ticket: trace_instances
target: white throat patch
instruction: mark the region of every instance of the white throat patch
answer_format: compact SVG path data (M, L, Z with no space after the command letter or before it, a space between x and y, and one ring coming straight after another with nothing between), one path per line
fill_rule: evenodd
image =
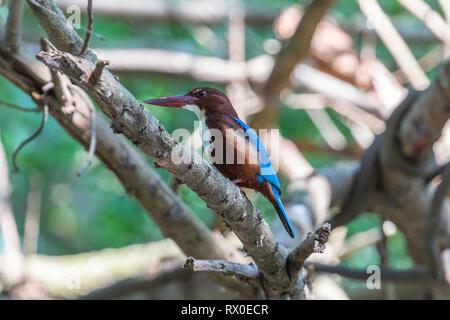
M200 109L197 105L193 104L189 105L187 105L182 107L182 109L188 110L196 114L197 118L200 123L200 132L201 138L200 136L203 146L207 151L210 145L209 143L211 138L211 137L208 131L208 128L206 124L205 112L201 110Z
M200 109L197 105L193 104L189 105L187 105L182 107L182 109L188 110L196 114L199 120L200 122L205 116L204 112L200 110Z

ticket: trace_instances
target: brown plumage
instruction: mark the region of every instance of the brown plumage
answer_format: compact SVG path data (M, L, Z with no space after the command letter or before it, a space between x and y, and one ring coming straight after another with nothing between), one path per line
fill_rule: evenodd
M200 117L204 116L206 126L211 134L207 148L211 161L220 172L239 186L253 189L263 194L274 206L285 228L293 238L294 233L288 220L280 199L281 192L279 183L275 173L272 168L266 152L255 133L243 122L239 118L227 96L218 89L208 87L194 88L184 95L153 99L145 101L146 103L163 106L183 108L196 112ZM261 159L267 159L268 164L261 163ZM263 167L265 172L270 172L263 175ZM232 149L233 155L229 156Z

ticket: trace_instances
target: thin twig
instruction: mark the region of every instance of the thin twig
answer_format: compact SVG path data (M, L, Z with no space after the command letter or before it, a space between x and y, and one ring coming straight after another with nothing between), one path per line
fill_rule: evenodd
M106 41L106 40L105 36L102 35L98 33L93 31L94 30L88 30L88 28L81 26L80 25L80 30L82 30L86 32L86 33L90 33L93 36L97 38L102 41Z
M27 112L31 112L38 113L42 111L43 110L40 106L32 108L27 108L19 106L0 100L0 106L3 106L8 107L13 109L22 111Z
M77 86L73 85L69 85L70 89L72 89L77 92L80 97L84 100L90 112L91 122L91 133L88 157L82 167L78 170L77 175L79 177L88 169L92 162L95 153L97 141L96 134L96 111L95 107L86 93Z
M42 89L43 91L43 95L44 113L41 124L37 131L32 135L24 141L14 150L12 158L13 172L16 173L20 171L19 167L17 165L17 156L21 149L40 135L48 119L49 108L48 105L47 99L49 90L51 90L54 86L53 82L49 82L49 83L45 85Z
M425 268L418 266L411 269L399 270L388 268L380 268L380 276L382 281L412 281L412 282L425 279L427 273ZM316 272L333 273L347 278L361 280L366 280L372 274L363 269L358 269L350 267L339 265L328 265L317 263L310 262L306 262L305 265L312 265Z
M93 14L93 0L88 0L87 10L88 14L88 25L86 35L82 49L80 55L83 56L86 54L88 49L90 40L92 35L94 17Z
M254 279L259 276L259 272L257 266L252 264L248 264L234 263L229 261L221 260L197 260L191 257L189 257L186 261L183 267L195 271L203 271L210 272L223 273L229 275L238 276L250 279Z

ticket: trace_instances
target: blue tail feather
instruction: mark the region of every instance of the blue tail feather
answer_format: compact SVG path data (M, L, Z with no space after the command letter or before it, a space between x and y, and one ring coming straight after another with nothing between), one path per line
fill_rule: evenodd
M275 208L280 219L284 227L288 233L292 238L295 238L295 233L290 223L284 208L281 202L279 190L271 184L271 187L274 195L276 199L278 205L275 205Z

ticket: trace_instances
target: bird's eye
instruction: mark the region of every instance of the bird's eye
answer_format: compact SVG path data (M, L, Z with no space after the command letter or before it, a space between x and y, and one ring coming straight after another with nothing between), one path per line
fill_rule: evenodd
M202 97L206 95L206 91L204 90L202 90L197 93L197 97Z

